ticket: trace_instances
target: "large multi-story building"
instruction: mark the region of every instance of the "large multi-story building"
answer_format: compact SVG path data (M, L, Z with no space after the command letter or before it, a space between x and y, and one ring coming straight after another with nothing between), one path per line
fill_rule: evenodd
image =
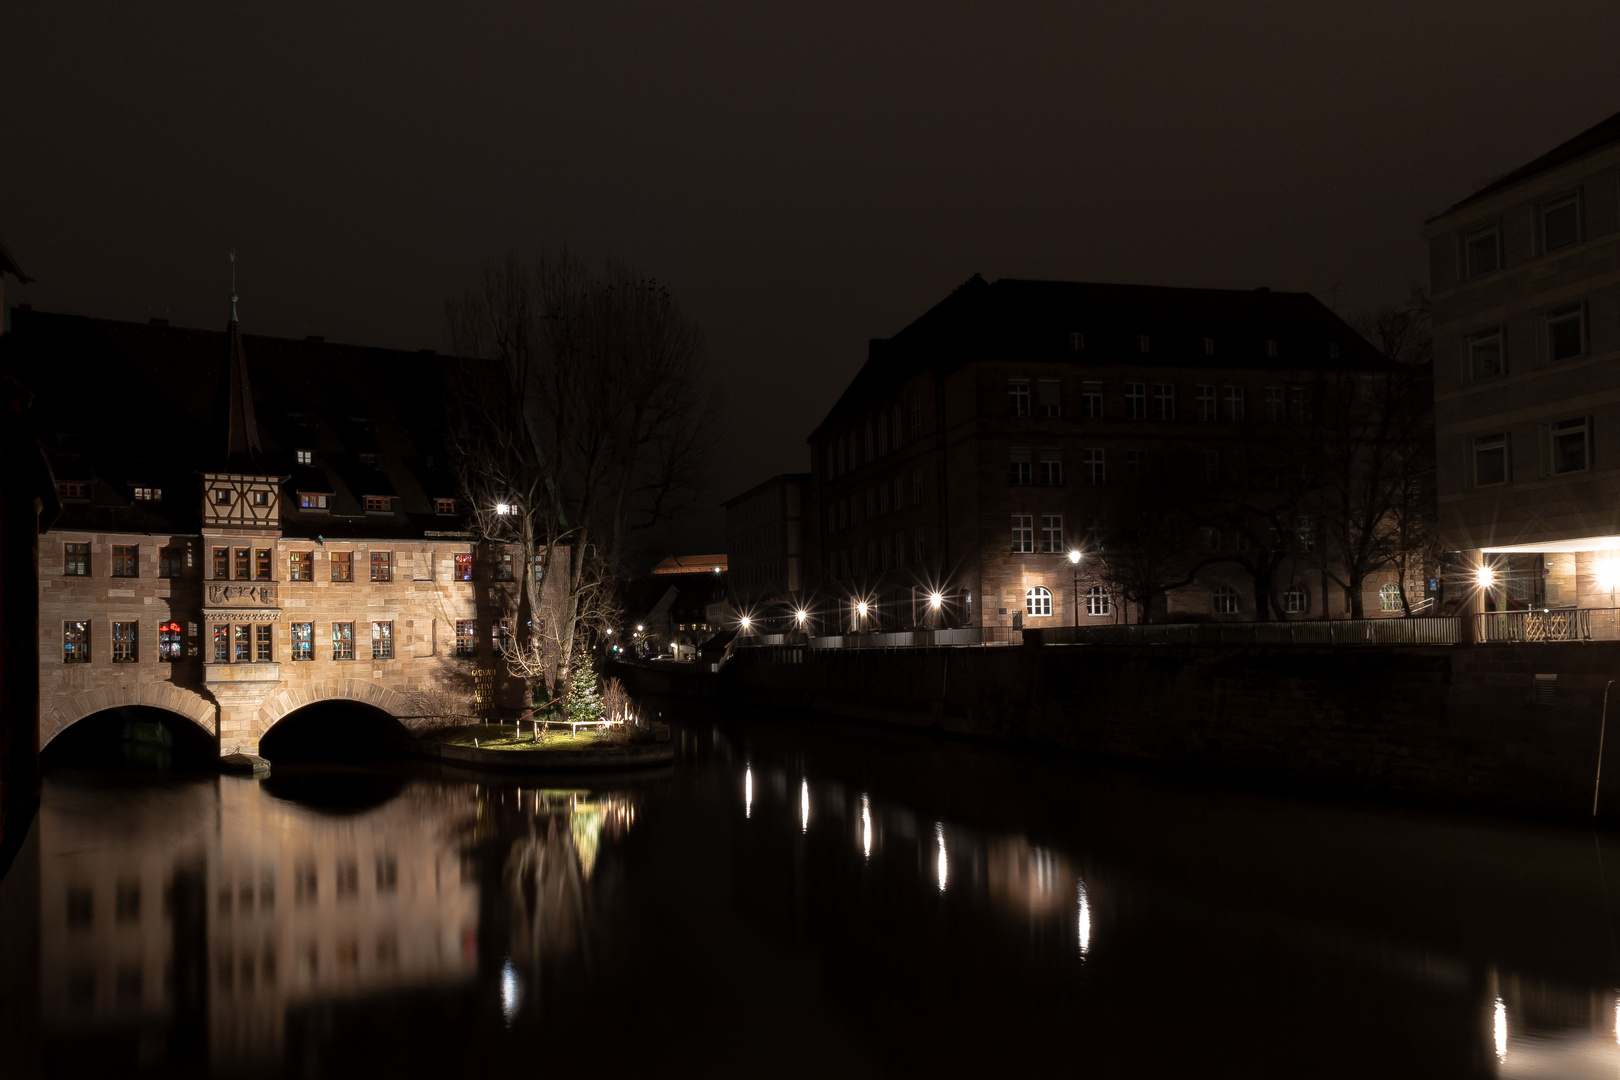
M774 477L724 502L730 581L734 602L740 609L778 607L804 595L802 506L810 475L792 472Z
M234 315L225 333L20 311L4 340L4 367L33 391L63 511L39 544L39 740L42 748L79 719L120 706L156 707L189 719L217 740L220 754L253 753L270 727L307 705L330 700L359 701L399 719L519 706L523 690L497 660L521 618L540 626L557 603L549 583L539 614L519 610L517 575L540 570L516 565L511 551L472 542L442 440L444 391L454 362L437 355L242 335Z
M810 439L813 469L805 512L815 591L822 611L836 606L838 627L1066 625L1137 619L1101 574L1110 532L1129 524L1132 500L1179 491L1260 491L1254 498L1274 500L1320 435L1311 410L1325 384L1341 376L1388 371L1390 362L1314 297L1302 294L975 278L896 335L871 342L869 359ZM1346 612L1345 591L1322 572L1309 514L1301 510L1285 522L1297 540L1257 586L1249 571L1251 535L1214 517L1170 541L1193 577L1146 606L1152 619L1320 618ZM1364 607L1371 615L1403 612L1393 573L1380 571L1365 581Z
M1475 610L1545 610L1614 607L1614 554L1620 542L1620 367L1620 113L1478 190L1427 223L1434 327L1439 522L1443 543L1476 570L1480 587L1473 593ZM1572 633L1565 619L1541 626L1539 632Z

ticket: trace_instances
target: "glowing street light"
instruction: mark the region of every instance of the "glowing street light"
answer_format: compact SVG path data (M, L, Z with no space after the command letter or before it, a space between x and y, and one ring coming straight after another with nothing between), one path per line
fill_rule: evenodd
M801 608L796 610L795 615L796 621L798 625L802 626L806 623L808 616L808 612L804 609Z
M747 615L742 615L740 618L740 627L742 631L747 632L751 626L751 617Z
M1078 628L1078 614L1080 607L1080 600L1078 574L1078 570L1082 557L1081 552L1077 549L1071 549L1067 555L1072 567L1073 607L1073 625Z
M943 597L942 593L938 591L933 591L929 597L929 604L930 608L937 610L942 606L943 601Z
M1475 580L1478 587L1482 589L1488 589L1494 586L1496 578L1494 569L1486 565L1480 565L1475 572Z

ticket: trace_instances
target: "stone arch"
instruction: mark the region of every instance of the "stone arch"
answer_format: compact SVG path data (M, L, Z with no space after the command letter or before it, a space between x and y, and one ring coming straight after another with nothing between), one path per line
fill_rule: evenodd
M267 699L258 712L258 729L261 737L283 718L292 712L309 705L327 701L355 701L372 706L384 712L403 725L412 713L411 700L405 695L369 681L351 679L317 684L300 688L290 688Z
M39 731L41 750L71 725L95 713L119 707L144 706L162 709L192 721L211 738L217 737L217 705L197 693L166 682L125 684L113 687L75 693L56 705L41 709Z

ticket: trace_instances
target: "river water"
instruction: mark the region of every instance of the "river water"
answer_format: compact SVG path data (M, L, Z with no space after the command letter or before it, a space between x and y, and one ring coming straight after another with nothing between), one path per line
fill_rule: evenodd
M692 1075L823 1076L1083 1075L1093 1077L1620 1077L1620 956L1610 890L1620 890L1620 843L1585 831L1201 786L1058 758L826 723L682 714L664 704L680 750L677 765L659 774L603 783L498 781L406 763L278 770L267 783L231 777L51 773L33 832L0 888L0 1072L7 1076L209 1075L376 1076Z

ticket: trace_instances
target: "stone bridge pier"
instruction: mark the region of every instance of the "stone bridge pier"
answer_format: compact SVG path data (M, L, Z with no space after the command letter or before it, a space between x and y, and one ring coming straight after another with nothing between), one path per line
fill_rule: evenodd
M260 719L260 712L266 701L281 688L280 663L257 663L249 664L205 663L205 686L219 706L218 736L221 758L236 754L258 755L260 739L265 728Z

